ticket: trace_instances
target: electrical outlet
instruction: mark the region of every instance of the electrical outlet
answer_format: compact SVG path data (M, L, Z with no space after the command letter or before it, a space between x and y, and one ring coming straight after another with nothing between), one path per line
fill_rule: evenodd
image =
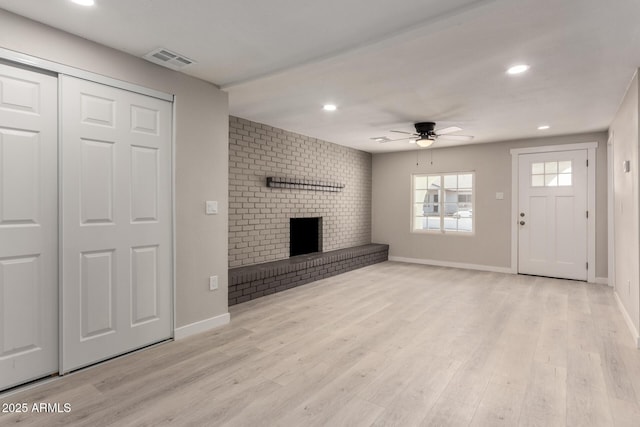
M210 291L213 291L218 289L218 276L210 276L209 279L209 287Z

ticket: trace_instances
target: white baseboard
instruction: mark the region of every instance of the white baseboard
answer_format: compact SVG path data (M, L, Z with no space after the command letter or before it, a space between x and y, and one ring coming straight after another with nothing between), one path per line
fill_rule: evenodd
M640 335L627 311L619 297L618 292L614 291L615 298L619 309L622 314L625 321L633 338L637 348L640 349Z
M510 267L502 267L482 265L462 263L427 259L420 259L401 257L393 256L389 256L389 261L393 261L427 265L465 269L484 271L513 274L515 273Z
M596 284L609 285L609 283L608 278L604 277L597 277L596 276L595 281Z
M230 313L226 313L221 315L176 328L174 332L174 339L177 340L183 339L192 335L200 333L228 324L230 321Z

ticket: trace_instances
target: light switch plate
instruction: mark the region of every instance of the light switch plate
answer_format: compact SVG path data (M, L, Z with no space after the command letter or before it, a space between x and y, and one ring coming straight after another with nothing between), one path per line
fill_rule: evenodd
M496 192L496 200L503 200L504 198L504 193L502 192Z
M206 214L209 215L217 214L218 212L218 206L217 201L206 201Z

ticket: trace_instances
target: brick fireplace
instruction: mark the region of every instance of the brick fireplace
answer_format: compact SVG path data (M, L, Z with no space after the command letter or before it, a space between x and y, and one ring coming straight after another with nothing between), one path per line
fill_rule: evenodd
M229 130L229 305L235 304L387 259L388 245L371 245L371 196L372 154L243 119L231 116ZM296 232L299 225L303 231Z
M290 218L322 217L321 251L329 251L371 243L371 178L372 158L371 154L232 116L230 120L229 139L229 268L251 265L285 259L290 256ZM267 186L267 177L278 177L299 178L300 182L339 183L344 186L335 191L320 191L283 185L281 189Z

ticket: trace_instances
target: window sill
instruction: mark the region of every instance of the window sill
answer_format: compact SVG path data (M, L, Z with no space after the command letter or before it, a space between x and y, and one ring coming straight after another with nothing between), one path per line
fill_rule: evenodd
M433 235L456 236L466 236L470 237L475 236L475 232L458 231L448 230L450 231L430 230L413 230L409 231L413 234L424 235Z

